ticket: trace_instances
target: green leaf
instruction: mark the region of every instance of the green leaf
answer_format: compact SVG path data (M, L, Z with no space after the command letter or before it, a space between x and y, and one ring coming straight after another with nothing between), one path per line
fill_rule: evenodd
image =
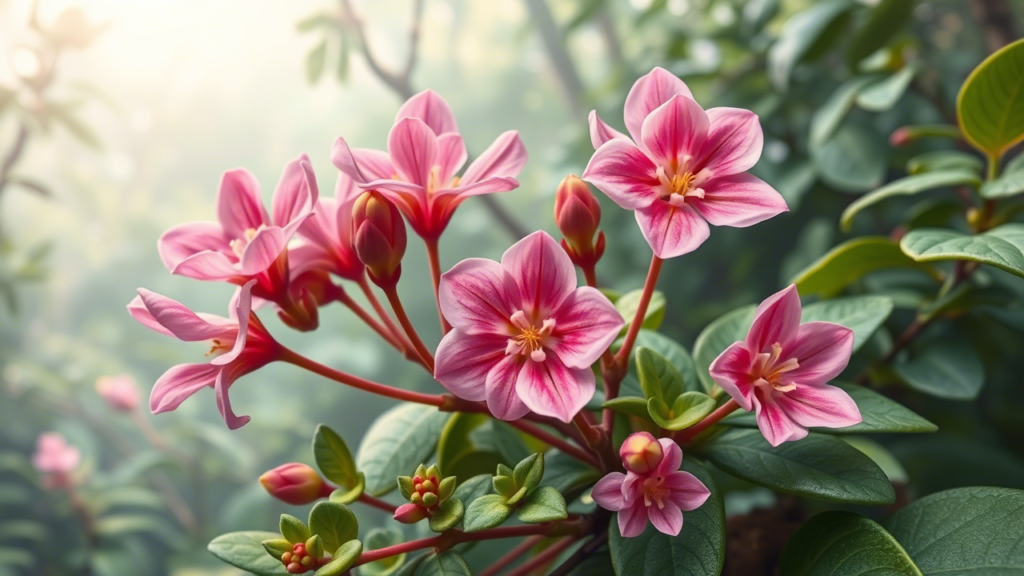
M831 511L818 514L804 524L788 541L781 557L779 571L788 576L831 576L839 573L845 576L865 576L883 574L890 576L923 576L901 545L881 526L868 518L849 512Z
M364 436L357 455L357 466L366 476L367 488L371 495L378 496L385 494L396 488L395 479L400 475L407 474L429 458L437 445L438 438L449 415L432 406L404 403L387 411L377 419Z
M870 9L868 18L860 24L855 32L847 50L847 62L852 67L888 44L891 39L903 28L910 19L914 8L916 4L915 0L881 0L873 5Z
M887 147L884 139L863 124L855 123L847 123L840 127L831 138L822 144L811 148L811 156L819 176L827 184L841 191L850 192L861 192L878 187L883 181L887 164Z
M665 358L670 364L676 368L683 378L684 390L689 391L706 391L697 376L695 363L689 352L680 344L674 340L657 332L643 329L638 334L635 343L636 347L644 347L653 350ZM635 363L635 356L631 360Z
M532 490L539 485L544 473L544 455L541 453L535 453L520 461L515 467L513 473L513 477L517 486L528 491Z
M466 508L463 521L465 532L474 532L498 526L508 518L512 509L504 503L504 497L497 494L489 494L473 500Z
M648 410L648 401L644 398L632 396L620 397L603 403L602 408L610 409L625 414L650 420L651 416Z
M497 464L505 461L493 446L483 446L477 442L478 438L475 433L479 430L488 430L491 425L491 420L487 414L462 413L458 412L451 415L440 434L437 450L437 463L445 474L466 478L493 471ZM492 439L493 434L488 434L484 437Z
M981 160L976 155L961 151L945 150L940 150L923 153L908 160L906 168L908 173L915 174L942 170L959 169L980 173L984 166Z
M568 515L565 499L558 490L550 486L542 486L528 495L518 508L516 516L518 520L524 523L540 523L566 519Z
M458 485L453 493L452 498L456 498L463 502L465 508L466 503L470 503L479 498L486 495L491 494L492 477L491 474L482 474L477 476L472 477ZM455 526L458 528L463 528L465 513L463 513L463 519Z
M957 118L963 134L972 145L992 157L999 158L1005 151L1024 138L1024 40L1018 40L988 57L969 75L962 86L957 99Z
M545 485L552 486L565 496L567 500L571 501L585 489L602 476L597 470L568 455L556 450L552 450L545 454L545 470L544 481Z
M810 123L810 146L815 147L823 145L841 124L843 120L851 109L860 91L877 78L873 76L862 76L848 80L835 89L824 104L815 111Z
M875 112L887 111L893 108L898 102L906 91L918 70L917 66L909 65L888 77L869 86L860 91L856 98L857 105L863 109ZM901 4L913 4L907 0L894 0Z
M893 487L882 470L864 454L835 437L814 433L799 441L789 442L773 448L762 436L759 430L730 429L716 435L702 445L695 447L719 468L742 479L783 492L828 501L855 504L890 504L896 500Z
M726 544L726 528L724 508L721 497L709 472L695 459L687 457L683 462L682 469L694 475L711 491L711 495L703 505L693 511L684 512L683 529L677 537L666 536L649 525L642 535L634 538L622 538L616 521L609 522L609 545L615 573L621 576L717 576L723 569Z
M441 533L457 525L463 519L464 507L463 502L457 498L449 498L441 504L439 510L429 519L429 526L431 530L437 533Z
M834 24L852 8L853 4L845 0L825 0L814 4L790 18L782 29L778 39L770 48L767 56L769 77L777 89L783 90L787 88L792 71L816 46L822 38L828 39L830 30Z
M1024 224L1007 224L977 235L968 235L954 230L925 228L914 230L905 235L900 243L901 250L917 262L957 260L973 261L994 266L1018 276L1024 277Z
M906 471L898 459L884 446L865 436L843 436L842 440L865 454L880 467L893 484L907 484L910 480Z
M854 340L853 349L854 353L861 348L890 315L894 306L892 299L884 296L854 296L813 303L803 308L801 322L823 321L836 323L844 326L854 331Z
M745 338L747 331L751 325L756 306L750 305L732 311L722 316L711 323L703 330L697 338L694 347L694 359L697 369L697 374L707 390L711 390L716 385L709 375L709 369L714 360L730 345Z
M360 482L360 478L350 451L342 437L329 427L323 424L319 424L314 432L313 445L314 458L319 469L326 479L350 489L355 488Z
M938 171L912 175L896 180L874 191L863 196L848 206L841 216L841 226L844 231L849 231L854 217L864 209L887 199L898 196L909 196L933 189L958 186L970 186L974 188L981 186L981 179L977 174L969 170L957 169Z
M358 499L364 491L365 487L365 475L359 471L356 483L351 489L340 488L333 491L329 497L330 501L342 504L348 504Z
M1008 576L1024 572L1024 548L1021 543L1024 532L1024 491L1002 488L972 487L955 489L928 496L901 509L882 523L909 554L925 576Z
M688 428L701 420L715 409L716 403L714 399L700 392L686 392L676 398L671 406L667 405L659 398L651 398L647 407L651 418L661 427L667 430L677 431Z
M306 66L307 79L311 84L315 84L319 79L324 71L325 65L327 45L327 39L325 38L307 55Z
M984 183L980 190L980 195L985 198L990 199L998 199L1013 196L1024 192L1024 171L1012 172L1006 171L1001 177L992 181Z
M924 393L943 398L955 400L971 400L977 397L984 382L984 369L981 358L969 343L959 340L943 340L932 343L909 360L895 364L893 368L897 375L912 388Z
M439 554L432 552L417 558L415 571L412 576L474 576L469 566L460 554L454 550L447 550Z
M678 370L673 366L662 356L649 348L640 347L635 350L636 367L641 387L647 399L657 398L667 403L672 402L685 391L682 377Z
M930 268L917 263L903 252L897 243L887 237L862 237L850 240L834 248L816 262L798 274L791 282L797 284L799 290L802 295L817 295L823 298L831 297L867 274L881 269L894 268L917 268L930 270Z
M255 531L246 531L229 533L219 536L209 543L208 550L219 559L242 570L261 576L286 576L287 572L281 561L268 554L262 545L263 541L280 537L273 532Z
M360 576L388 576L401 568L405 561L406 554L402 553L397 555L388 557L360 566L359 570ZM404 539L400 531L393 529L376 528L367 533L365 540L365 547L367 551L384 548L402 543Z
M615 301L615 306L626 322L620 333L625 334L633 320L638 310L643 290L639 289L628 292ZM641 326L644 329L655 330L660 326L665 314L666 302L664 294L656 290L652 295Z
M341 545L358 538L358 522L354 514L344 505L334 502L318 502L309 513L309 527L311 532L321 537L326 550L335 550Z
M343 544L333 552L331 561L317 570L314 576L341 576L346 573L359 558L363 549L363 544L358 540L350 540Z
M304 542L311 536L310 529L299 519L293 516L286 514L282 514L280 518L279 529L283 537L293 544Z
M293 551L293 544L286 539L282 538L274 538L262 542L265 551L272 556L279 559L282 557L285 552Z

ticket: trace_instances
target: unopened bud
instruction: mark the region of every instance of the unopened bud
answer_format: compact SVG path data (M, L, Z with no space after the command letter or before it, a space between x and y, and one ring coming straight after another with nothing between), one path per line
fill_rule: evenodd
M407 524L413 524L427 517L427 510L423 506L411 503L401 505L397 508L394 514L394 519L399 522Z
M663 459L664 453L660 443L648 432L638 432L629 436L622 444L619 453L624 465L627 470L640 474L648 473L659 465Z
M407 240L405 226L400 213L395 205L377 191L368 191L358 198L353 207L352 244L360 260L367 268L372 280L379 285L389 285L397 282L400 272L400 266L406 247Z
M439 499L437 494L432 492L428 492L423 495L423 503L425 507L431 508L438 504Z
M103 376L98 379L95 384L97 392L112 409L123 412L132 412L137 408L140 398L140 393L133 377L127 374L114 376Z
M271 495L280 500L293 505L302 505L311 503L330 494L331 489L314 469L304 464L298 463L288 463L266 472L258 480Z
M583 181L574 175L569 175L564 178L557 189L554 214L557 225L571 247L578 257L591 258L594 252L594 237L600 224L601 214L600 204Z

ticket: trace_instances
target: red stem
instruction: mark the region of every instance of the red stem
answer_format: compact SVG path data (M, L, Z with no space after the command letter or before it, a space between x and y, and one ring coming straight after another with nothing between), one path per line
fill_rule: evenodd
M598 288L595 269L593 264L587 264L585 265L581 265L580 267L583 272L587 285L594 288Z
M577 536L568 536L553 544L532 558L510 571L504 576L524 576L537 569L545 566L554 560L567 549L577 540Z
M365 296L377 314L381 321L394 336L397 341L401 342L406 351L412 351L412 345L405 338L401 330L395 324L373 291L367 280L366 276L364 275L359 279L358 283Z
M365 309L356 302L342 289L337 289L332 291L335 299L347 307L361 319L365 323L386 341L401 352L404 351L401 341L397 339L393 333L370 315Z
M646 314L647 309L654 292L663 262L661 258L653 256L643 290L639 306L627 332L624 342L615 359L620 368L627 365L629 356Z
M696 436L711 426L717 423L740 407L734 398L730 400L718 408L695 425L680 432L674 438L678 444L682 444L691 440Z
M396 507L382 500L369 495L363 492L358 499L358 501L391 514L394 514Z
M424 239L427 249L428 257L436 302L437 302L438 311L442 334L446 334L451 330L451 326L445 318L440 308L439 293L439 286L441 274L438 242L438 238Z
M397 555L427 548L439 548L446 549L460 543L515 537L539 535L547 535L553 531L557 532L560 525L555 522L545 524L535 524L501 527L470 533L454 530L434 537L410 541L383 548L363 552L359 559L354 563L353 567Z
M434 358L430 352L419 337L415 329L404 310L395 286L392 285L381 289L383 289L401 326L402 326L417 352L431 373L433 373L434 367Z
M522 420L507 421L507 423L512 426L560 450L564 453L592 466L599 469L601 468L600 462L590 454L578 447L573 445L558 437Z
M544 539L544 535L536 535L526 539L516 546L493 563L487 568L477 574L477 576L494 576L500 571L516 561Z

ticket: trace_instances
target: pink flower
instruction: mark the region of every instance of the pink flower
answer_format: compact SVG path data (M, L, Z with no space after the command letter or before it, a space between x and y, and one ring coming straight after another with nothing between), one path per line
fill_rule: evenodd
M134 411L139 403L140 393L133 377L126 374L114 376L105 376L98 378L95 384L97 392L109 406L116 410L126 412Z
M467 152L450 107L442 98L429 89L412 97L400 108L387 140L388 155L374 150L350 149L344 138L338 138L333 147L332 162L365 190L375 189L388 196L402 211L417 234L428 239L435 239L443 232L456 208L467 197L511 190L519 186L515 178L526 162L527 154L516 131L506 131L467 168L461 177L456 175L467 159Z
M747 227L787 211L788 207L779 193L763 181L745 172L755 165L761 154L763 137L757 116L748 110L732 108L713 108L705 111L695 101L683 81L661 68L656 68L635 83L625 101L625 124L633 141L603 123L594 111L590 114L591 138L596 150L582 176L605 193L621 207L634 211L642 232L657 257L670 258L694 251L709 235L708 223L718 226Z
M441 310L453 328L442 340L436 352L435 378L456 396L473 401L485 400L492 414L501 419L514 421L530 411L568 421L594 396L595 380L591 366L615 339L625 321L604 295L590 287L577 287L576 272L567 254L546 232L538 231L518 242L505 252L500 263L485 259L466 259L441 277L439 295Z
M792 285L761 302L745 341L731 344L710 366L710 375L745 411L755 410L758 426L768 442L775 446L787 441L805 438L809 427L841 428L853 425L863 421L857 405L844 390L825 384L841 373L850 360L854 336L852 330L831 322L811 322L800 324L801 305L796 286Z
M289 249L289 263L294 278L310 270L322 270L358 283L364 276L365 267L359 260L352 245L351 233L352 209L357 199L363 192L347 174L341 172L338 177L335 192L335 198L319 198L312 216L303 223L297 232L305 241L300 245Z
M210 346L209 355L216 355L207 363L178 365L171 368L158 379L151 393L150 408L154 414L175 410L186 399L204 387L214 387L218 409L230 429L236 429L249 422L250 416L236 416L232 410L228 393L229 387L237 378L254 371L277 359L282 348L269 334L251 309L251 290L256 280L251 280L243 286L234 301L228 318L207 314L197 314L179 302L141 288L138 295L128 306L129 312L137 321L159 333L175 337L183 341L208 341Z
M638 432L629 436L619 450L627 473L611 472L596 483L592 491L592 497L600 507L617 512L619 529L623 537L630 538L640 536L645 530L648 520L662 533L677 537L683 526L683 511L691 511L700 507L710 496L710 492L704 484L691 473L679 471L683 455L679 446L669 438L656 439L648 432Z
M62 434L55 432L48 432L40 435L37 439L37 446L36 451L32 456L32 463L34 468L45 475L45 483L52 488L68 487L74 483L70 475L81 464L81 453L76 447L69 445Z
M310 215L318 199L318 189L307 155L303 155L286 165L272 200L272 212L269 216L260 197L259 184L251 173L243 169L230 170L223 175L217 200L218 222L195 222L179 225L165 232L158 242L159 253L165 265L172 273L202 280L225 281L241 285L253 279L257 280L253 292L259 297L274 301L287 297L288 263L285 253L288 242Z

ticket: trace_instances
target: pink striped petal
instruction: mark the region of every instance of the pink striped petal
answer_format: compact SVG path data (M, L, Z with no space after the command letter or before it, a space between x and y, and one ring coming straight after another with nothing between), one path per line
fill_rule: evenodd
M183 364L172 367L159 378L152 390L150 400L150 406L152 413L157 414L174 410L185 400L202 388L214 386L217 376L221 371L220 367L205 364Z
M393 126L388 137L388 151L391 159L399 175L406 181L424 187L429 186L430 174L438 158L438 145L437 136L421 119L408 117L400 120Z
M203 251L195 254L181 261L171 270L172 274L208 281L225 281L240 275L240 270L236 265L225 253L217 251Z
M530 410L520 397L517 391L517 380L521 371L522 357L517 355L509 355L497 362L487 374L485 382L486 402L491 413L497 418L503 420L516 420L526 415Z
M601 146L591 158L582 175L583 179L591 183L624 209L633 210L649 206L659 198L664 188L657 176L657 166L638 148L630 141L623 139L612 139Z
M623 537L630 538L637 537L643 534L648 523L648 515L647 508L642 500L622 509L617 514L617 520L620 532Z
M755 415L759 430L768 442L774 447L778 446L787 441L800 440L808 435L807 429L797 424L775 400L775 393L766 391L761 387L755 387L754 392Z
M242 416L237 416L234 412L231 405L229 394L229 387L234 382L233 372L230 368L226 367L218 373L214 386L217 408L229 429L234 430L239 428L250 421L251 417L246 415Z
M662 166L677 166L691 168L701 151L707 138L709 122L707 116L699 105L689 97L677 95L650 113L643 122L641 134L641 142L651 160Z
M438 155L437 159L438 173L437 179L439 185L445 186L451 181L454 176L463 165L467 158L466 148L462 137L456 133L446 133L438 137Z
M551 316L577 287L577 279L575 269L567 254L550 235L543 231L537 231L516 243L503 254L501 264L518 285L522 304L521 308L528 317L536 313L543 319Z
M657 440L662 448L663 456L662 460L658 465L656 469L656 475L661 475L666 476L679 470L683 457L682 449L670 438L661 438Z
M174 334L160 324L147 309L140 296L136 295L133 299L127 306L127 310L134 319L146 327L154 331L167 336L174 336Z
M656 67L651 72L637 80L631 89L626 99L624 109L624 119L626 128L634 141L640 142L643 122L651 112L675 96L680 95L693 99L692 94L683 81L663 68Z
M339 170L357 183L363 183L374 180L394 178L395 170L387 153L378 150L368 149L351 149L343 137L338 137L332 146L331 157L332 162Z
M635 211L635 217L645 238L658 258L667 259L691 252L700 246L710 235L708 224L690 205L674 206L664 201L656 201L652 205Z
M710 128L707 140L700 154L700 167L709 171L715 177L725 176L745 172L756 164L761 154L763 145L763 134L757 115L749 110L735 108L719 107L706 110L710 124Z
M246 245L240 260L242 276L252 276L265 271L272 265L285 249L288 241L282 228L275 226L271 226L259 230L256 234Z
M796 389L776 395L775 400L778 404L794 422L806 428L813 427L842 428L855 425L862 421L862 416L854 400L842 389L834 386L797 384Z
M620 472L612 472L600 479L595 485L592 490L591 496L596 503L601 507L607 510L616 511L620 510L626 506L625 500L623 494L623 485L626 475Z
M753 363L753 357L747 349L744 342L736 342L731 345L717 357L711 365L709 371L711 378L745 410L749 411L753 410L750 397L752 384L750 374Z
M272 207L273 223L282 227L308 213L312 210L318 199L319 193L315 177L308 156L301 154L299 158L288 163L284 169L272 199Z
M697 510L708 499L711 493L703 483L691 473L680 471L666 476L663 486L670 490L672 502L685 511Z
M501 265L491 260L475 258L461 261L441 277L438 296L441 310L448 322L455 328L469 334L510 334L510 318L519 308L522 300L519 290L514 281Z
M416 118L421 120L438 136L450 132L458 132L457 124L451 109L445 100L432 90L428 89L413 96L403 104L396 116L395 124L404 118Z
M801 384L823 384L837 377L847 366L851 356L854 337L853 331L838 324L827 322L809 322L799 326L796 336L783 353L788 357L795 357L800 366L786 375Z
M528 360L524 364L516 382L516 390L520 399L536 414L553 417L568 423L593 397L595 390L595 374L589 369L574 369L566 367L554 354L549 354L543 362Z
M485 381L488 373L495 365L505 358L505 348L509 337L501 335L481 334L471 335L454 328L442 339L435 353L434 378L457 397L472 401L481 401L487 398Z
M258 181L248 170L242 169L229 170L223 174L217 198L218 219L227 237L232 239L244 237L246 231L250 229L254 230L263 225L270 224L269 218L263 206Z
M773 344L778 343L785 348L797 334L801 316L801 304L799 294L795 285L790 285L762 302L757 309L753 323L745 340L746 346L752 353L770 352Z
M709 223L719 226L748 227L790 210L782 196L768 184L752 175L744 173L712 179L701 186L705 193L704 198L694 200L694 206Z
M603 122L595 110L592 110L588 117L590 137L593 146L595 150L608 141L617 138L628 139L628 137Z
M174 269L180 262L197 253L206 251L225 252L230 252L230 246L219 223L213 222L192 222L175 226L164 233L158 241L158 250L161 260L169 271Z
M518 188L519 183L516 179L509 177L497 177L483 180L464 186L461 185L456 188L432 191L431 196L435 199L453 195L462 198L479 195L504 192Z
M229 335L234 336L235 329L212 323L200 317L186 306L170 298L155 293L140 287L138 291L141 301L152 318L177 338L184 341L202 341Z
M506 131L499 136L467 169L461 180L463 185L471 184L491 178L497 178L502 177L513 178L517 176L527 161L528 155L517 131Z
M648 515L651 522L657 530L670 536L677 536L681 531L683 524L683 517L682 512L678 506L671 501L663 501L663 508L656 505L649 506L647 509Z
M596 289L586 286L579 288L565 300L555 314L555 328L552 334L555 340L553 350L565 365L574 368L589 368L613 342L625 323L622 316L606 297Z
M250 319L252 307L252 298L251 291L256 282L254 278L241 287L232 299L230 313L231 318L236 322L237 330L232 349L226 353L212 359L210 363L214 365L225 366L234 361L243 352L248 338Z

